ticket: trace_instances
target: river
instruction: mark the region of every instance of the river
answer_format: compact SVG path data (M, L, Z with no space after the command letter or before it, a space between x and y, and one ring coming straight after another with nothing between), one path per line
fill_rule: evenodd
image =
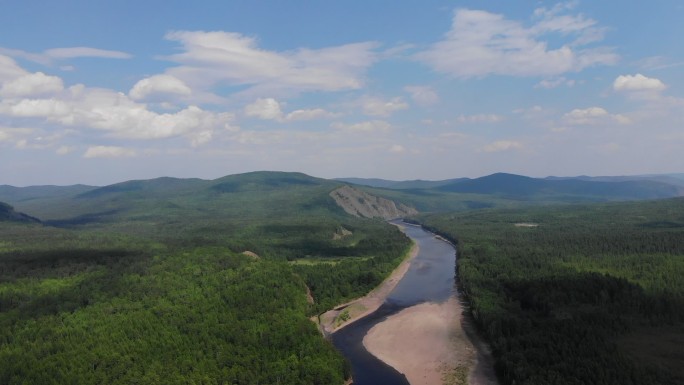
M409 385L406 377L368 352L363 345L363 338L372 327L404 309L425 302L444 302L456 294L455 279L456 252L453 246L418 226L406 224L396 220L394 224L401 224L402 231L419 245L419 253L413 260L409 269L378 310L332 334L332 342L351 363L354 381L354 385Z

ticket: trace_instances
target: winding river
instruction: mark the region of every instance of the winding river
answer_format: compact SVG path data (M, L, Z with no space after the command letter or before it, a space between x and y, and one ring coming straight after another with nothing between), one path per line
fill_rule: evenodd
M419 245L419 253L413 260L409 269L379 309L354 323L332 334L333 343L351 363L354 381L354 385L408 385L409 383L403 375L368 352L363 345L363 338L372 327L404 309L425 302L444 302L456 293L455 282L456 251L452 245L435 237L435 235L417 226L407 224L397 220L393 224L401 224L403 232Z

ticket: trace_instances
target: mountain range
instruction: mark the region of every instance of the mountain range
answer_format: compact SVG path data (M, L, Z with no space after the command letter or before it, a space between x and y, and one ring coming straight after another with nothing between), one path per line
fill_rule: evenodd
M261 171L232 175L212 180L163 177L146 180L133 180L100 187L86 185L17 187L5 185L0 186L0 202L5 202L28 216L57 224L82 224L112 219L123 215L141 220L152 215L177 218L215 213L240 216L250 209L250 215L269 216L284 214L283 207L305 210L331 209L336 204L329 193L345 185L352 185L370 194L423 211L437 211L509 206L518 204L559 203L658 199L684 196L684 174L642 176L590 177L559 177L533 178L514 174L498 173L478 178L459 178L436 181L417 180L397 181L379 179L345 178L332 180L312 177L302 173Z

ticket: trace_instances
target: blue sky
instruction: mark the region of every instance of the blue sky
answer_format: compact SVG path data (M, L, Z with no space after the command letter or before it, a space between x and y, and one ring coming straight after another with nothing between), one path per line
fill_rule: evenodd
M533 176L608 175L684 172L684 119L684 6L678 2L514 1L331 2L277 1L60 1L4 0L0 17L0 184L27 185L84 183L102 185L126 180L166 176L211 178L254 170L300 171L319 177L378 177L392 179L439 179L509 172Z

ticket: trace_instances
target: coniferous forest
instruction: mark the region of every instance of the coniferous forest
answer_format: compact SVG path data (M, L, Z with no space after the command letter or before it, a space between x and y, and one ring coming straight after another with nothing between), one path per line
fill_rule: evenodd
M496 361L496 371L504 384L680 384L684 383L684 265L684 199L659 201L531 208L420 216L419 222L458 244L457 270L460 288L470 302L470 311L481 333L490 344Z
M41 222L3 205L6 214L0 221L0 384L341 384L351 375L344 359L321 334L310 316L373 289L400 262L411 243L399 230L381 220L350 217L326 195L339 185L312 178L258 174L242 177L228 193L213 186L185 196L169 186L166 180L150 182L143 189L159 188L160 193L135 190L126 185L48 204L41 211L54 218ZM116 205L104 214L91 215L87 212L108 205ZM307 285L314 301L307 300ZM334 236L345 228L344 237Z
M310 318L373 289L403 260L411 243L397 228L380 219L356 218L337 206L328 194L341 183L287 173L250 173L211 181L162 179L130 182L99 188L77 187L56 192L13 190L4 193L17 207L0 204L0 384L342 384L350 375L349 365L318 330ZM387 197L410 196L415 204L436 208L445 199L443 210L459 207L464 211L420 214L413 219L458 245L457 279L479 331L492 348L497 374L503 384L684 384L684 228L684 202L682 198L640 202L538 205L504 197L424 191L387 192Z

